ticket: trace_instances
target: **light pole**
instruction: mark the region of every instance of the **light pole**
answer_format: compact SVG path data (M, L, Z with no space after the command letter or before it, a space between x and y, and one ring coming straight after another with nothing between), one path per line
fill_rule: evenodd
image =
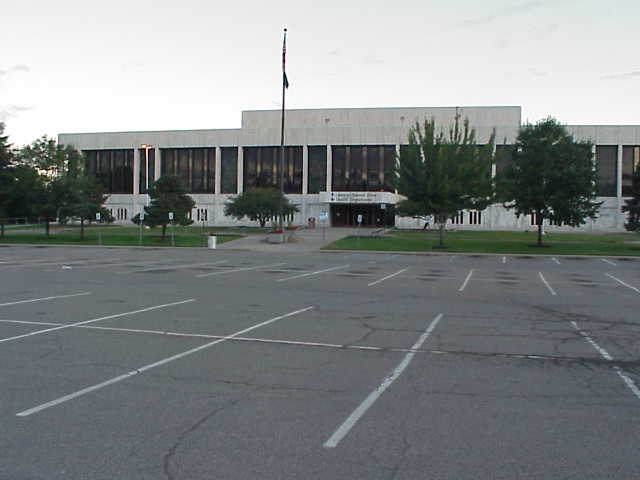
M149 187L149 150L154 146L147 144L142 144L140 148L143 148L145 152L145 194L147 195L145 203L147 207L148 205L149 195L148 191ZM142 233L145 214L145 209L143 206L140 216L139 246L142 246Z
M149 194L148 193L149 181L149 150L154 147L153 146L148 144L142 144L141 146L145 151L145 193Z

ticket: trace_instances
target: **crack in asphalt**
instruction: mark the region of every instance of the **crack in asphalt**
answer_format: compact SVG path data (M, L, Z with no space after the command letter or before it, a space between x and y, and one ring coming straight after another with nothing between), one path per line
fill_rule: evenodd
M211 411L199 419L188 428L179 434L175 442L167 451L163 457L163 472L167 480L174 480L175 476L172 471L173 459L178 449L188 436L196 431L210 419L219 413L225 410L233 407L254 393L257 389L248 392L236 399L231 401L226 404Z

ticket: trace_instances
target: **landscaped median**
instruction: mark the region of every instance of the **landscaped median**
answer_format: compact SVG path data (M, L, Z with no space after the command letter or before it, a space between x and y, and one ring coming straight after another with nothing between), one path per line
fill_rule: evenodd
M240 238L248 234L264 234L265 229L252 229L248 228L236 229L191 226L187 227L180 227L176 226L174 231L168 226L166 236L162 240L160 227L150 229L137 227L103 226L97 226L85 227L84 238L80 239L80 228L76 226L58 226L52 227L50 236L45 236L44 227L38 228L32 226L22 229L13 228L6 231L4 237L0 237L0 244L61 244L65 245L148 246L207 247L207 237L211 234L217 236L217 243L219 244ZM243 230L239 234L237 230Z
M379 236L365 237L345 237L325 247L326 250L355 250L378 251L411 252L489 253L502 254L587 255L624 256L640 256L640 235L629 233L601 234L562 233L548 233L544 238L542 248L536 246L536 232L481 231L449 231L445 233L444 248L438 248L438 231L405 231L395 230Z

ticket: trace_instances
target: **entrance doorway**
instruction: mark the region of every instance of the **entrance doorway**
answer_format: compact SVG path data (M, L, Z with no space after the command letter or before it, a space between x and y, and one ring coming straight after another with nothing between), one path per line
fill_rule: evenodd
M362 215L362 221L361 225L364 227L374 227L393 226L395 221L395 216L392 212L394 206L388 205L383 209L377 204L331 204L330 208L331 214L331 225L335 227L351 227L358 226L358 215Z

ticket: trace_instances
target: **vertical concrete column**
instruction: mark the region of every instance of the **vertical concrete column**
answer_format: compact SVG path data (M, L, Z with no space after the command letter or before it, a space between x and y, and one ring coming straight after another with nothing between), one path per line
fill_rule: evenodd
M332 152L331 145L327 145L326 160L326 191L331 193L332 189Z
M621 211L623 205L622 190L622 180L623 158L623 145L617 145L617 161L616 184L617 207L616 214L616 228L624 228L624 216Z
M161 155L161 149L159 148L155 148L155 160L154 173L154 177L153 181L155 181L159 179L161 175L161 164L162 160Z
M308 190L308 174L309 170L308 165L308 145L304 144L303 147L303 155L302 159L303 163L302 180L302 194L307 196Z
M139 195L140 171L140 149L136 147L133 151L133 195ZM135 211L135 206L134 209Z
M238 145L237 164L237 193L243 193L243 179L244 175L243 170L244 170L243 166L243 147Z
M215 156L214 179L214 194L218 196L221 192L221 147L217 146L215 148Z

